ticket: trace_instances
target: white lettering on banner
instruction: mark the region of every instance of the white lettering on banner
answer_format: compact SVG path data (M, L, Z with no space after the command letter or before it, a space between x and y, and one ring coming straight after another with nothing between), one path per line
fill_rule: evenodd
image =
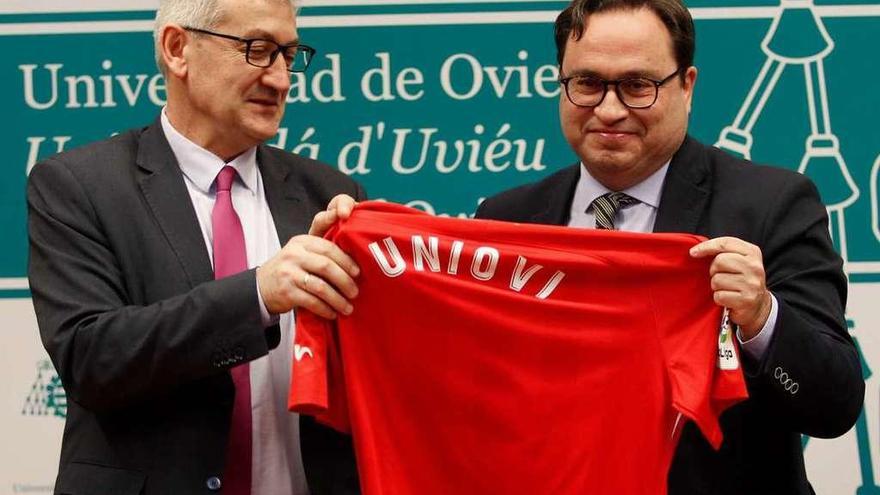
M291 85L286 99L286 103L308 103L313 100L309 95L310 89L315 101L322 103L339 102L347 101L342 88L342 75L340 54L335 53L324 56L330 61L330 68L318 70L311 74L300 72L292 74Z
M481 140L488 130L481 123L473 127L474 138L449 140L440 138L440 129L434 128L408 129L390 129L394 137L391 162L392 169L400 175L413 175L428 167L442 174L450 174L460 170L472 173L488 172L501 173L511 169L520 172L540 172L548 167L543 163L546 139L540 138L530 142L525 139L509 136L513 129L510 123L502 123L495 133L485 137L494 138L485 145ZM373 169L368 167L371 150L386 138L388 126L382 121L372 125L358 126L359 137L342 145L335 159L338 169L349 175L369 175ZM298 144L289 151L317 160L328 158L319 156L322 145L315 141L316 129L310 126L304 132ZM269 145L282 149L288 149L289 128L280 127L276 139ZM417 160L407 161L415 145L419 146ZM384 155L387 148L379 151Z
M279 149L284 149L286 146L289 129L284 127L280 127L277 133L277 141L274 143L267 142L268 145ZM314 134L314 128L309 128L304 135L309 133L310 130Z
M134 107L140 102L142 95L146 94L149 101L156 106L164 106L166 97L159 94L165 91L164 80L161 74L103 74L97 77L100 84L96 84L96 78L91 75L67 75L60 77L64 64L42 64L48 76L48 91L38 91L37 78L43 83L43 78L39 78L39 66L35 64L23 64L18 66L23 76L23 94L25 103L31 108L38 110L47 110L59 103L59 95L66 94L66 99L63 103L65 108L112 108L118 106L119 102L117 91L121 92L121 96L130 107ZM104 71L110 71L113 67L112 60L104 60L101 66ZM66 87L66 92L59 91L59 80L63 80ZM38 101L37 93L42 94L48 93L48 97Z
M458 275L461 255L465 245L464 241L456 240L441 244L439 237L431 236L412 235L411 240L411 252L410 265L415 271L424 272L426 261L430 272L441 273L440 266L442 255L448 255L446 275ZM373 242L368 245L369 250L383 273L390 278L397 277L405 273L407 265L393 238L389 236L382 240L387 256L380 246L380 242ZM498 249L488 246L479 246L473 251L470 267L470 275L476 280L485 282L493 280L497 274L502 255ZM518 254L516 264L511 273L508 289L521 293L544 267L537 264L527 268L528 259ZM539 299L545 299L554 293L566 275L561 271L557 270L534 295ZM393 266L389 261L389 257L393 262Z
M392 75L391 56L389 52L381 52L376 55L380 62L379 67L366 70L361 79L361 92L369 102L392 101L399 97L406 101L415 101L421 99L425 93L421 88L424 83L424 75L420 70L414 67L408 67L398 72L396 76ZM392 79L394 83L394 89L397 93L392 92ZM374 89L378 81L378 92Z
M318 159L320 151L320 144L310 142L310 139L315 135L316 131L314 127L309 127L304 132L298 145L294 147L291 151L302 156L305 156L314 160ZM288 130L287 128L281 128L279 131L279 143L278 147L283 149L285 146Z
M28 137L29 150L25 174L29 175L31 171L36 164L40 156L40 150L42 143L46 141L48 137L33 136L35 137ZM52 139L56 146L52 154L56 153L60 153L65 150L65 146L72 138L72 136L57 136L52 138Z
M531 98L536 94L543 98L553 98L559 95L561 89L557 82L559 74L557 65L548 64L538 67L530 77L528 65L513 65L500 67L482 65L479 59L469 53L460 53L448 57L441 66L440 75L440 83L443 90L449 97L458 100L471 100L479 94L488 86L494 96L500 99L512 96L519 98ZM523 62L528 61L528 51L520 50L516 57ZM455 70L468 72L469 78L452 78ZM468 80L469 84L461 84L463 80ZM547 88L548 83L552 83L551 89Z
M24 95L25 103L30 107L39 110L44 110L54 106L58 98L58 72L63 66L63 64L45 64L44 68L49 71L50 77L50 92L51 96L46 103L37 102L35 97L34 70L38 67L35 65L26 64L17 66L23 73Z
M65 108L79 108L84 106L86 108L94 108L98 107L95 97L95 90L94 79L90 76L68 76L64 78L68 88L68 101ZM78 88L81 82L85 90L85 98L86 102L84 105L79 103L78 98ZM139 89L144 80L139 80Z
M440 76L441 86L446 94L457 100L469 100L476 96L482 88L484 78L481 66L476 58L468 54L457 54L447 59L442 66ZM456 63L461 60L468 64L472 78L471 86L465 92L458 92L453 86L452 81L451 72Z
M167 96L164 76L158 74L150 78L148 85L148 97L151 102L158 106L164 106L167 101ZM160 96L159 91L164 92L164 96ZM134 104L129 101L130 104Z
M559 83L559 68L554 65L544 65L537 70L534 77L535 87L535 92L541 97L549 99L558 97L561 91L561 86ZM551 89L546 89L549 83Z
M429 156L433 155L433 166L439 173L448 174L458 170L466 158L468 172L477 173L483 170L495 173L503 172L511 166L519 172L540 171L546 169L543 158L546 140L542 138L535 141L531 158L527 159L529 144L525 139L509 139L504 136L512 129L510 123L504 123L495 134L495 138L484 149L480 139L454 140L451 147L448 141L435 138L440 129L435 128L424 128L416 130L420 136L418 160L413 163L403 163L409 136L413 134L414 129L395 129L391 132L396 136L392 156L392 167L398 174L407 175L417 173L429 163ZM479 137L485 134L486 128L481 123L474 126L474 134ZM455 159L450 163L446 160L449 148L455 149Z
M361 133L361 139L347 144L342 148L339 154L337 163L339 170L349 175L358 174L363 175L370 174L370 169L366 166L373 134L373 126L363 126L358 128ZM385 124L381 122L375 126L376 132L376 139L381 140L384 136ZM356 154L357 158L353 167L349 162L349 154L354 151Z

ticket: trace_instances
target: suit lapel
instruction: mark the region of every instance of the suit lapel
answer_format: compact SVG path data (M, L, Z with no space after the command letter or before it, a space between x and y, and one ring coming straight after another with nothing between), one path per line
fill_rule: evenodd
M281 246L285 245L291 237L308 232L312 218L303 206L305 199L305 192L293 168L279 160L265 145L260 145L258 149L257 159L267 200L277 232Z
M533 223L549 225L567 225L569 220L571 206L576 188L580 175L580 165L579 163L562 170L544 190L546 192L538 197L540 204L536 206L543 207L532 218Z
M661 196L660 204L653 232L669 232L698 233L699 222L709 198L708 181L709 172L708 161L703 147L688 136L671 161Z
M139 187L159 226L178 258L192 286L213 280L214 276L203 235L179 166L165 137L158 119L141 134L138 151L137 164L140 168Z

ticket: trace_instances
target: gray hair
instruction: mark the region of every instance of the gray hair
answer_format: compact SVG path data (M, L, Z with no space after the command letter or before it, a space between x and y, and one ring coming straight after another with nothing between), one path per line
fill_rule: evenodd
M160 0L156 16L154 28L154 47L156 64L162 74L166 74L166 68L161 53L161 33L165 26L171 23L201 29L212 29L218 25L223 18L222 6L220 0ZM290 4L292 11L297 12L297 0L285 0Z

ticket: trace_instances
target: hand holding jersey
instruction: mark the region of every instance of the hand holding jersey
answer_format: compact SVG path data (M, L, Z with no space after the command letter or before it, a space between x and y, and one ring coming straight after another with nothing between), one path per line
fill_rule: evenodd
M338 195L331 200L326 210L320 212L314 217L308 234L294 237L273 257L257 270L257 277L261 295L268 311L273 314L281 314L297 307L301 307L327 319L334 319L338 313L349 314L354 310L350 301L357 296L358 290L354 280L360 273L356 263L335 245L321 237L337 220L349 218L355 203L354 199L346 195Z
M703 242L691 248L690 254L696 258L714 256L710 269L711 283L716 304L729 308L731 321L738 325L743 340L751 340L765 325L772 309L772 297L767 287L761 251L759 247L734 237L722 237Z

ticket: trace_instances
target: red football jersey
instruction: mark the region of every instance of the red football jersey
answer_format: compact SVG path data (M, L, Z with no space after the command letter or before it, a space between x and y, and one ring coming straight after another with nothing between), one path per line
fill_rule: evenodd
M297 316L290 408L353 435L362 487L365 494L597 494L665 494L668 470L683 421L693 420L716 449L723 438L717 420L723 409L747 396L729 325L722 325L722 310L714 304L709 283L709 260L692 260L687 251L703 238L681 234L641 234L434 217L412 209L388 203L365 202L326 235L356 260L362 271L354 313L333 323L301 310Z

